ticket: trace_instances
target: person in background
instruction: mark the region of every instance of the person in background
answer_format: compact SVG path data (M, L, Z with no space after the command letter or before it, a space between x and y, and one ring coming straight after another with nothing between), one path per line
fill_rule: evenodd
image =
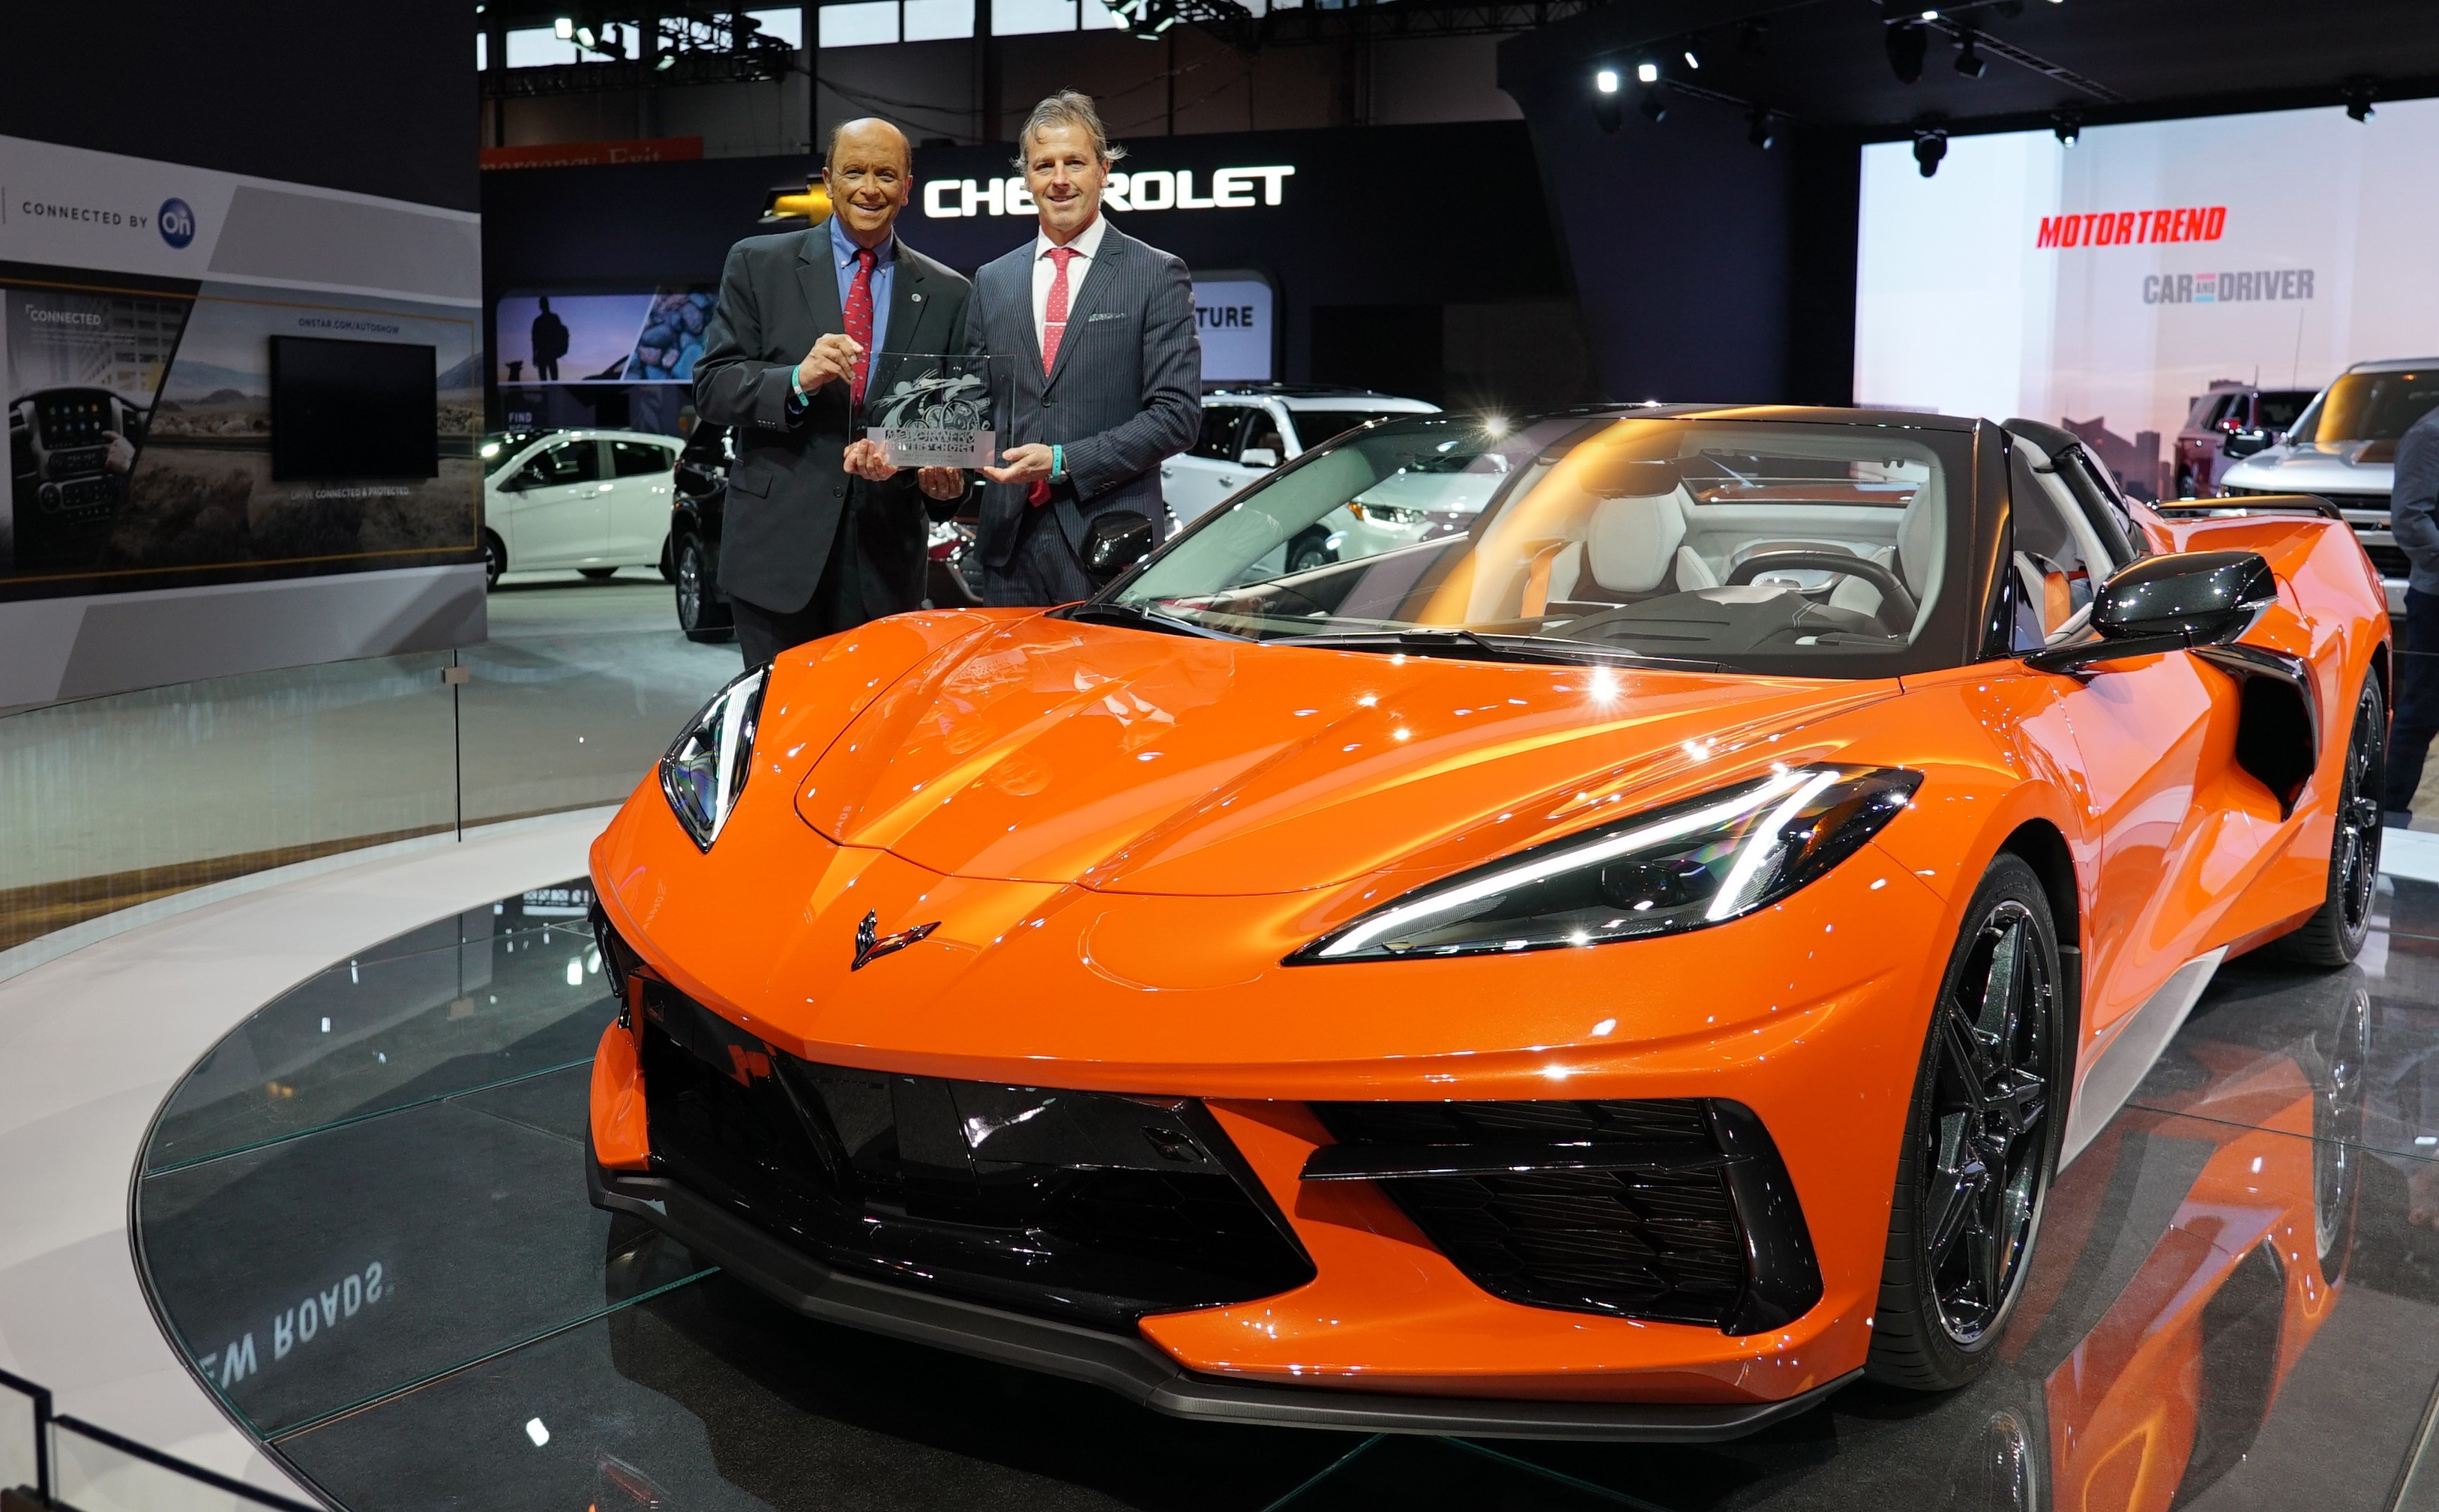
M1060 604L1087 597L1095 587L1081 558L1095 518L1130 510L1158 525L1165 516L1159 464L1191 445L1201 429L1201 353L1189 276L1183 261L1115 228L1101 215L1100 193L1116 155L1089 97L1062 90L1037 104L1020 133L1020 164L1038 209L1038 235L977 272L974 346L993 358L994 419L1005 465L986 468L979 528L987 602L995 605Z
M834 214L810 229L747 239L731 249L692 381L700 417L731 427L737 454L729 475L718 576L730 598L744 663L754 667L796 645L922 605L926 579L927 498L946 506L966 490L959 471L943 468L902 476L871 466L862 414L874 354L883 350L941 354L964 349L971 287L962 276L899 241L893 228L913 189L911 151L905 135L884 120L859 118L833 131L824 169Z
M2396 693L2386 761L2384 807L2389 827L2405 827L2412 818L2412 804L2432 738L2439 734L2439 408L2432 408L2408 428L2396 444L2391 507L2393 535L2411 561L2404 635L2394 683Z

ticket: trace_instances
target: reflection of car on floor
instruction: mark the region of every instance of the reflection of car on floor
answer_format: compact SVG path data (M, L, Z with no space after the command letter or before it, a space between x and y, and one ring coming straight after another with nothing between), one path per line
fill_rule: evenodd
M2172 492L2178 497L2212 497L2217 492L2219 478L2233 463L2281 442L2315 394L2309 389L2268 389L2231 381L2214 382L2207 392L2194 400L2184 425L2174 439Z
M792 651L718 694L594 847L599 934L626 1006L594 1062L591 1190L803 1312L1091 1380L1184 1415L1373 1431L1686 1438L1731 1436L1799 1411L1856 1377L1934 1390L1981 1374L2020 1295L2053 1171L2108 1125L2225 955L2264 946L2321 965L2349 960L2370 930L2390 630L2359 550L2318 507L2187 521L2127 502L2067 432L1896 412L1682 408L1575 412L1508 426L1431 414L1363 428L1304 455L1069 609L910 614ZM1286 544L1389 479L1472 505L1469 529L1288 571Z
M2389 509L2394 482L2395 444L2411 425L2439 402L2439 358L2359 363L2350 367L2307 405L2285 440L2234 465L2223 473L2220 493L2234 497L2284 493L2315 493L2338 505L2379 571L2392 614L2402 615L2410 564L2393 534Z
M482 437L477 450L484 475L485 525L483 543L491 583L505 571L573 569L590 578L608 578L622 566L666 568L672 474L680 447L677 438L657 434L594 430L493 432Z
M1202 431L1188 451L1162 465L1163 494L1173 520L1182 526L1281 465L1333 437L1385 416L1436 413L1436 407L1420 400L1389 397L1366 390L1279 384L1230 385L1204 395Z

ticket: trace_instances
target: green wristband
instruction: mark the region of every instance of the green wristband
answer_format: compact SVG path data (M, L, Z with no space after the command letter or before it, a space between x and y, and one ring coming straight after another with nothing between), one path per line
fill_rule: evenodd
M1053 454L1053 468L1051 477L1054 482L1064 477L1065 471L1063 457L1063 446L1054 443L1052 447Z

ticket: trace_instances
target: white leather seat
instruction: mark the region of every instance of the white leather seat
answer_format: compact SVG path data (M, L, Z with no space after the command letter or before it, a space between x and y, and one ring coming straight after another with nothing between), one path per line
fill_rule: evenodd
M1554 599L1627 601L1661 593L1718 586L1718 577L1697 553L1682 545L1687 526L1679 492L1665 494L1611 497L1599 501L1587 523L1585 541L1566 546L1552 565L1549 596Z
M1931 501L1931 489L1918 489L1902 513L1898 525L1896 545L1871 553L1871 560L1893 569L1919 604L1929 596L1944 543L1944 524ZM1841 578L1827 600L1832 607L1876 616L1882 601L1879 590L1864 578L1849 576Z

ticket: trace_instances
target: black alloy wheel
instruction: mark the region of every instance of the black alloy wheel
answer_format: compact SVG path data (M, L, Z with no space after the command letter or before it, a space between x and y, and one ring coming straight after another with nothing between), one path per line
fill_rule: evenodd
M2349 1261L2362 1183L2367 1097L2366 1071L2370 1054L2370 1004L2367 985L2359 973L2348 972L2341 978L2346 987L2333 1024L2313 1036L2313 1050L2319 1064L2313 1106L2314 1216L2315 1246L2323 1281L2331 1285L2340 1280Z
M1979 1376L2021 1289L2056 1159L2064 1086L2058 952L2040 880L2021 858L2003 853L1993 863L1973 899L1933 1009L1901 1151L1869 1369L1876 1379L1916 1389L1943 1391Z
M700 541L688 535L675 550L674 591L677 615L681 630L689 641L703 643L722 641L733 636L733 626L724 607L712 602L707 565Z
M492 531L485 530L482 541L487 578L487 590L495 589L507 567L507 556L504 543Z
M2371 930L2381 845L2388 724L2385 701L2377 676L2367 677L2359 699L2347 746L2335 808L2328 890L2322 906L2306 923L2275 944L2274 953L2297 964L2325 967L2345 966L2359 953Z

